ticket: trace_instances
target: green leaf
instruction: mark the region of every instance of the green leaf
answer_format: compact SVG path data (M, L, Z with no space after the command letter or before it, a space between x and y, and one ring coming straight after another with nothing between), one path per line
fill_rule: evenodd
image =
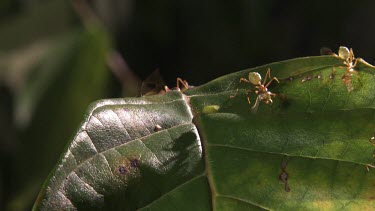
M375 208L375 170L369 167L374 161L374 146L368 141L375 129L374 118L375 86L373 82L375 69L366 63L359 63L355 68L359 74L352 77L353 92L349 92L342 79L347 69L341 67L343 60L333 56L301 58L275 63L226 75L199 87L187 90L184 94L177 92L147 97L104 100L92 105L85 120L54 170L46 181L35 204L34 209L59 209L186 210L297 210L343 210L370 210ZM241 77L247 78L249 72L258 72L264 77L268 67L281 83L274 82L267 88L276 95L271 106L261 102L257 111L252 110L246 98L246 90L255 88L251 85L238 82ZM251 102L255 103L256 93L249 92ZM231 98L238 90L236 97Z

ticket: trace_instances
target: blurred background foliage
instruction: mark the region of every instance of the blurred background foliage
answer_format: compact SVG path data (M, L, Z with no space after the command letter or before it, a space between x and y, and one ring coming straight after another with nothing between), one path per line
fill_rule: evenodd
M195 85L202 84L222 75L243 69L268 63L302 56L319 55L320 48L324 46L329 47L336 51L340 45L352 47L357 55L374 64L375 54L375 27L373 13L375 2L370 0L362 1L325 1L320 3L313 1L240 0L236 1L144 0L93 0L89 1L77 0L66 1L58 0L0 0L0 210L29 210L36 198L41 185L53 167L67 143L77 129L88 105L97 99L140 95L141 82L147 78L155 69L159 69L162 76L167 84L173 87L178 76Z

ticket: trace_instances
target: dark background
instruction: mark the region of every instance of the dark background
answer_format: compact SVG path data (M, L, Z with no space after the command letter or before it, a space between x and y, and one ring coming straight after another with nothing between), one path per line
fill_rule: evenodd
M146 0L69 1L49 0L0 0L0 210L29 210L34 202L43 182L58 160L68 142L74 135L89 104L98 99L139 95L139 86L155 69L159 69L162 77L170 87L174 87L177 76L185 79L194 85L199 85L226 74L244 69L291 58L318 55L321 47L329 47L336 51L341 44L354 49L355 54L374 64L375 54L375 23L374 18L375 2L370 0L362 1L270 1L240 0L236 1Z

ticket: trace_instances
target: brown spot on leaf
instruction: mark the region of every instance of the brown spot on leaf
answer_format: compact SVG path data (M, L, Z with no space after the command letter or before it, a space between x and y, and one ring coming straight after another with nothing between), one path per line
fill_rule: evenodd
M137 159L132 159L130 162L130 166L134 168L138 168L139 162L139 160Z
M287 163L288 165L288 161L287 159L283 161L281 165L281 171L282 171L279 176L278 179L284 183L284 187L286 192L290 192L290 188L288 184L288 181L289 175L286 171Z
M127 173L128 171L125 166L120 166L118 169L119 173L123 175Z

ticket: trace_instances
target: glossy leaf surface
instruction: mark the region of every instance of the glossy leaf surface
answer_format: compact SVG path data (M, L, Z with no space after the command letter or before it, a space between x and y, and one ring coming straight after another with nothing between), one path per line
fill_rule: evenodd
M352 76L351 84L354 89L349 93L342 79L346 71L338 57L322 56L295 59L272 64L223 76L204 85L188 90L183 94L179 92L170 92L164 95L99 101L93 105L80 129L46 182L35 204L34 209L63 209L182 210L307 210L370 210L375 208L375 169L370 167L374 161L374 147L369 141L375 129L374 118L375 86L373 82L375 69L362 62L355 67L359 74ZM239 82L240 77L247 78L249 72L258 72L264 77L268 67L281 83L274 82L267 88L276 95L271 106L261 102L257 111L252 110L246 98L245 90L254 89L253 85ZM252 105L257 95L253 92L248 92ZM236 97L231 98L238 90Z

